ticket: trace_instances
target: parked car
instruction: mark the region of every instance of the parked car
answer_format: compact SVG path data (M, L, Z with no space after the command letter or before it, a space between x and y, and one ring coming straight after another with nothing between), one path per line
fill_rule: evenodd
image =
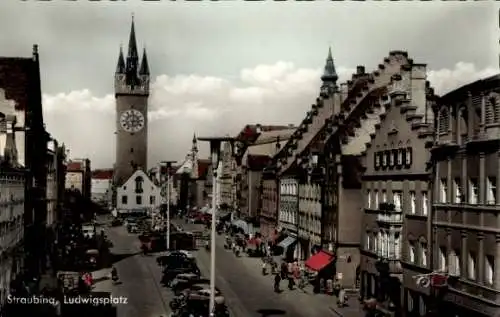
M111 222L111 226L115 227L118 226L122 225L122 221L118 218L114 218Z
M156 260L158 265L162 266L166 266L171 265L176 262L182 262L186 261L195 262L195 258L194 257L189 251L181 250L175 250L177 251L172 251L167 253L166 255L158 256Z

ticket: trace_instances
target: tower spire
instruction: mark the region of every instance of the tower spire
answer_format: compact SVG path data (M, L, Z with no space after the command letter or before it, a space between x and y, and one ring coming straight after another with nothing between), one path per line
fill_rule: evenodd
M329 47L329 50L328 55L326 60L326 64L324 69L324 73L320 79L324 82L331 82L336 83L336 82L338 78L335 67L334 62L332 55L331 47Z
M127 56L128 58L133 57L138 57L137 45L135 31L134 15L132 15L132 20L130 33L128 47L128 54Z
M195 132L193 135L192 144L192 151L193 153L198 151L197 144L197 140Z
M139 72L140 75L148 75L150 74L148 62L146 50L146 49L144 46L143 52L141 64Z
M122 45L120 45L120 49L119 54L116 71L117 74L124 73L125 73L126 68L125 66L125 62L123 53L123 49Z
M321 87L320 94L322 97L327 98L335 92L338 88L336 83L338 78L333 60L331 47L329 47L328 55L327 57L323 75L321 77L322 82L323 82Z

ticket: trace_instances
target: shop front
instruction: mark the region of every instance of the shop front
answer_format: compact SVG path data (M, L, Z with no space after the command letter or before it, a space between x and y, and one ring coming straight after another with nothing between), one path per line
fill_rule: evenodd
M334 288L336 273L335 262L335 258L334 254L323 250L321 250L316 253L311 255L304 264L306 268L310 271L314 273L315 277L313 283L315 293L320 293L323 289L323 292L328 293L334 293Z
M288 233L284 239L280 242L277 244L275 254L280 255L284 256L283 257L286 262L293 262L296 258L297 260L297 236L291 233Z

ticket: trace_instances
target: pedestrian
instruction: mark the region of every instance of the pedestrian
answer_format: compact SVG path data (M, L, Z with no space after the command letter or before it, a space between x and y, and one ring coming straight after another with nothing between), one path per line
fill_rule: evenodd
M278 293L279 291L280 293L280 286L281 278L280 274L275 274L274 281L274 291Z

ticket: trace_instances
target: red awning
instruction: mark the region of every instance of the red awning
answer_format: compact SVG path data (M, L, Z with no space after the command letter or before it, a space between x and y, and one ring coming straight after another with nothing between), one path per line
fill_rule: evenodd
M334 255L325 251L319 251L319 252L312 256L305 262L305 266L315 271L320 271L334 260Z

